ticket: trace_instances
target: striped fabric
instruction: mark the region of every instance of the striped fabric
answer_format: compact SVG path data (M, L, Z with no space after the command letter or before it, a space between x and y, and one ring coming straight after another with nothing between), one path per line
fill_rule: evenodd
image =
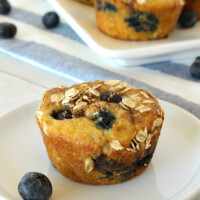
M196 55L200 56L200 52L196 51L194 56L190 54L184 55L184 59L172 60L165 62L154 64L148 64L126 68L119 67L111 60L98 55L90 49L74 31L64 22L58 27L50 30L46 30L41 23L41 18L44 13L54 9L44 0L9 0L13 6L12 12L8 15L0 17L0 22L10 22L15 24L18 28L18 33L15 39L7 40L0 39L0 51L4 52L30 63L32 63L36 66L55 73L67 78L73 79L77 82L88 81L114 79L119 79L127 82L137 87L141 87L148 90L157 97L161 99L172 103L185 109L200 119L200 79L194 79L190 74L189 67L194 60Z

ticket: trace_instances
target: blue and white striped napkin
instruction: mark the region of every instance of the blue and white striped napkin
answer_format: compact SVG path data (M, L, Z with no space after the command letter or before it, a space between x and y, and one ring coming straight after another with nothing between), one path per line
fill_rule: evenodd
M125 68L119 67L110 60L94 53L77 35L67 24L62 23L56 28L49 30L45 29L41 21L42 16L44 13L53 9L45 0L9 0L13 6L12 12L8 15L0 17L0 22L13 22L18 28L17 38L9 40L0 39L0 50L23 60L35 64L35 66L40 67L46 70L51 71L65 77L70 78L78 82L99 80L118 79L125 81L136 87L141 87L151 92L157 97L179 106L185 109L200 119L200 79L194 79L190 74L189 68L195 57L186 55L186 59L170 60L166 62Z

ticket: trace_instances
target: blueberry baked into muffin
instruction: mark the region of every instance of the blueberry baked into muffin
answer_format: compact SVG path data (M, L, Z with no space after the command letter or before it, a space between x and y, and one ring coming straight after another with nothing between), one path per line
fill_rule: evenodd
M81 2L82 3L90 5L94 5L94 0L75 0Z
M184 0L122 0L95 0L97 24L100 30L106 34L113 37L126 40L148 40L152 39L165 38L172 30L177 21L182 9L184 5Z
M197 16L198 20L200 20L200 0L186 0L186 4L185 5L184 10L191 10L195 11Z
M48 90L44 95L36 114L37 122L40 128L49 158L58 171L70 179L80 182L91 184L113 184L122 182L130 179L140 174L146 169L150 162L154 153L158 141L164 118L164 113L155 97L149 92L142 89L133 87L127 83L116 80L111 80L107 81L103 81L87 82L74 85L70 87L59 87Z

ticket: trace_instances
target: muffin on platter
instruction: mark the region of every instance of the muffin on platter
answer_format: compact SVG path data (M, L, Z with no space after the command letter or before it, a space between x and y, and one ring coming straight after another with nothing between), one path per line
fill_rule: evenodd
M95 0L96 14L98 28L103 32L108 35L112 37L127 40L149 40L153 39L164 38L169 35L177 21L180 14L184 5L184 0L121 0Z
M73 180L89 184L98 184L102 185L119 183L131 179L140 174L146 169L150 162L154 153L158 141L164 118L164 113L157 100L151 93L140 88L135 88L127 83L115 80L105 81L85 82L66 87L62 86L48 90L44 95L36 114L37 122L40 128L44 143L49 157L52 163L60 173Z

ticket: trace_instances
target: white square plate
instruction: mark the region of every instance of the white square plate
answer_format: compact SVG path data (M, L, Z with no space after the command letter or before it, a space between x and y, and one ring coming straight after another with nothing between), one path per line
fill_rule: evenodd
M110 37L99 31L96 24L96 20L94 7L82 4L73 0L48 0L49 2L67 22L82 39L87 45L99 54L117 61L122 65L131 64L133 60L138 59L143 59L154 58L151 62L163 60L167 59L164 55L170 55L174 53L179 53L181 52L200 48L200 21L192 28L188 29L184 29L177 27L173 31L168 38L164 39L149 41L125 41L117 39ZM156 60L155 58L159 56L162 56Z

